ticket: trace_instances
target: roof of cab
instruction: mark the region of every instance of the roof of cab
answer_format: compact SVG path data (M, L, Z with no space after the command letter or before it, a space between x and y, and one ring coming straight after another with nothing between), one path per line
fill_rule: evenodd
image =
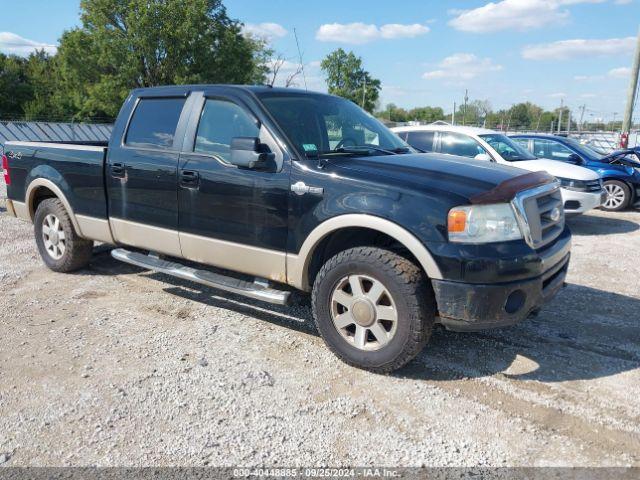
M397 132L426 131L442 131L463 133L468 135L472 135L495 134L500 132L484 128L465 126L460 126L441 124L430 124L432 125L406 126L392 128L392 131Z
M300 89L277 87L272 87L265 85L243 85L221 84L190 84L188 85L174 85L150 87L134 89L131 93L140 97L146 94L159 95L183 95L193 91L204 90L215 87L242 91L256 93L265 93L267 92L282 93L312 94L327 95L320 92L312 92Z

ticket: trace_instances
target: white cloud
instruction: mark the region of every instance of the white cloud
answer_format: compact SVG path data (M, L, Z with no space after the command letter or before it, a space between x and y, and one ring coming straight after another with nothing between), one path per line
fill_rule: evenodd
M431 30L427 26L420 24L386 24L379 27L373 24L366 24L359 22L347 24L334 23L321 25L316 33L316 39L325 42L336 42L350 44L364 44L375 40L384 39L413 38L427 33Z
M484 33L505 30L513 30L524 31L551 25L564 24L571 13L563 6L585 3L600 3L606 0L502 0L497 2L491 2L481 7L468 10L453 10L448 13L457 16L448 23L457 30L476 33Z
M10 32L0 32L0 51L6 54L13 54L23 56L27 56L34 51L43 49L48 53L55 54L57 47L56 45L42 43L27 39Z
M618 67L620 68L616 68L609 70L608 75L608 76L616 78L626 78L630 76L631 72L631 68L629 67Z
M549 97L554 98L564 98L567 96L566 93L560 92L556 93L553 93L548 95Z
M623 55L633 52L636 39L633 37L625 38L597 39L576 39L559 41L550 43L526 46L522 51L523 58L533 60L563 60L573 58L581 58L589 60L594 56Z
M502 66L494 63L490 58L479 58L475 55L467 53L458 53L446 58L438 64L438 68L424 73L423 79L445 79L457 81L471 80L482 74L502 70Z
M271 41L277 38L281 38L287 35L289 33L281 24L266 22L257 24L248 23L244 25L243 30L244 33Z

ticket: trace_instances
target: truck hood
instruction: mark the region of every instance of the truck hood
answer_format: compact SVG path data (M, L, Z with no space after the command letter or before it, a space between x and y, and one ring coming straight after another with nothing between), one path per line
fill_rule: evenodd
M483 161L479 161L435 154L404 154L400 155L334 158L329 161L330 165L338 172L343 169L345 176L354 176L352 172L360 172L369 178L376 177L382 177L393 180L404 187L411 187L415 189L441 192L445 196L455 196L468 201L472 198L488 191L505 181L527 173L525 170Z
M531 171L545 171L553 176L558 177L576 180L581 180L585 181L596 180L600 178L597 173L589 169L579 166L554 160L542 159L535 160L530 160L513 162L514 166Z

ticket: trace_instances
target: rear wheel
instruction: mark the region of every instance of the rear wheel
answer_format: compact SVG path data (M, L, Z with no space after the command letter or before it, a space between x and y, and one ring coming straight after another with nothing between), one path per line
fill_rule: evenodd
M413 359L422 349L430 336L435 317L435 305L433 294L420 269L410 261L391 251L372 247L360 247L343 251L326 262L319 272L313 287L312 300L315 322L320 333L330 349L340 358L350 365L376 372L385 373L398 369Z
M56 198L50 198L41 202L36 211L34 223L36 242L39 252L45 264L52 270L59 272L70 272L88 266L91 257L93 242L79 237L76 233L68 213L60 200Z
M629 205L631 201L631 190L625 183L614 180L608 180L604 182L604 186L607 196L601 208L607 211L620 211L626 209Z

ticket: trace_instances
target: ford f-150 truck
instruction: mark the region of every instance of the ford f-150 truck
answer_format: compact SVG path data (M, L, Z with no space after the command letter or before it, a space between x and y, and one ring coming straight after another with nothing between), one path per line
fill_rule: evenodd
M88 266L94 241L116 245L110 254L118 260L266 302L287 304L294 290L309 291L317 329L333 352L348 364L378 372L388 372L409 362L424 347L436 322L456 331L511 325L535 313L563 287L570 256L571 234L567 230L558 182L546 173L529 173L515 168L436 154L420 154L352 102L334 96L277 88L203 85L162 87L134 90L123 105L108 145L7 142L2 163L8 190L8 212L34 223L36 243L45 264L56 272L68 272Z

